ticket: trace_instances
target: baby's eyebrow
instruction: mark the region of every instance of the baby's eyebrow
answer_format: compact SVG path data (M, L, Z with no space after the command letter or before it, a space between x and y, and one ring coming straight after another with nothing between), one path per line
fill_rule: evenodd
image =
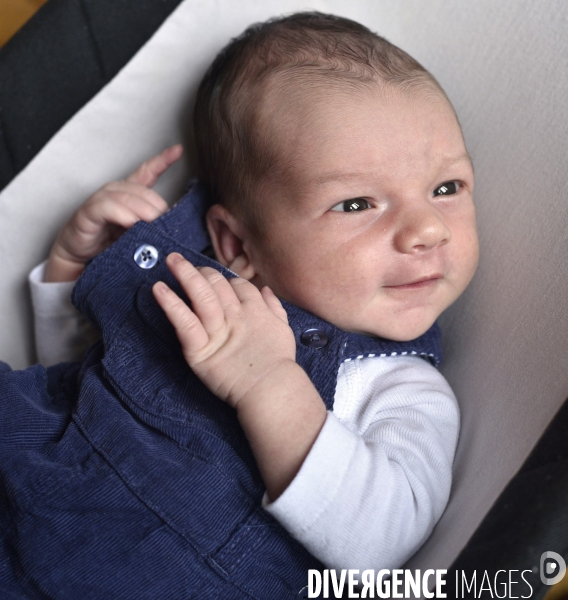
M463 162L467 162L474 172L474 167L472 159L469 153L465 152L456 156L451 156L443 157L440 163L442 167L448 167L452 166L457 163Z
M314 179L314 184L321 184L326 183L330 181L341 181L358 180L364 176L368 176L369 172L352 172L330 171L322 174Z
M360 180L361 178L369 175L369 173L365 171L328 171L314 178L313 182L317 185L319 185L334 181L341 181ZM470 155L466 152L458 155L442 156L439 161L440 169L447 168L459 163L465 162L468 163L473 172L474 170L473 162Z

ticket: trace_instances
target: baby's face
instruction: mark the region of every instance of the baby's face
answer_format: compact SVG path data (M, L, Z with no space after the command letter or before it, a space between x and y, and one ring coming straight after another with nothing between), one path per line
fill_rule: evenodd
M479 258L473 199L473 171L454 112L437 91L409 91L340 91L331 89L319 94L309 105L285 94L269 101L284 103L286 113L269 121L269 130L286 165L285 171L262 184L258 199L264 234L262 238L250 238L246 244L257 274L255 284L270 286L277 295L347 330L398 340L410 340L424 333L442 312L462 294L473 275Z

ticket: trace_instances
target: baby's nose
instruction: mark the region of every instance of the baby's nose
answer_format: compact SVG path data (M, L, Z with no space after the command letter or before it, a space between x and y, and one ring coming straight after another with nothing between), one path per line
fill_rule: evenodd
M400 221L399 226L396 231L394 242L398 251L404 253L410 253L418 251L428 250L438 246L447 244L451 238L451 233L442 216L436 208L429 204L418 206L414 206L404 211L400 216Z

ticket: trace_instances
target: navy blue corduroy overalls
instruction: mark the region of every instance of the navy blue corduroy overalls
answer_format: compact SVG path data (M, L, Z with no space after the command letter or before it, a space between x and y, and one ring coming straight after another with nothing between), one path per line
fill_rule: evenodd
M200 253L209 243L202 223L206 199L198 183L171 211L152 223L139 222L108 249L93 260L74 288L73 303L102 333L102 340L89 349L83 363L66 363L46 369L38 365L17 372L0 362L0 598L114 599L281 599L294 597L307 582L307 569L322 566L260 507L264 487L250 449L233 410L210 393L193 374L184 361L173 329L152 296L151 286L162 279L185 298L163 261L171 251L178 251L196 265L211 265L230 277L230 272ZM440 337L437 325L413 342L400 343L345 332L303 310L284 303L297 342L297 360L313 381L328 409L332 409L338 369L342 361L371 354L415 353L440 362Z

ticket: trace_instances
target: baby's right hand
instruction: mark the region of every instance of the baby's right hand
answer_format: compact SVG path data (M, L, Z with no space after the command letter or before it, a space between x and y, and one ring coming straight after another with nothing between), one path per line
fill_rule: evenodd
M168 210L168 204L151 188L168 168L181 157L183 149L180 144L167 149L145 162L125 180L108 183L92 195L75 212L59 233L51 249L44 279L45 282L72 281L78 278L84 269L86 261L92 258L118 239L122 233L140 220L151 222Z

